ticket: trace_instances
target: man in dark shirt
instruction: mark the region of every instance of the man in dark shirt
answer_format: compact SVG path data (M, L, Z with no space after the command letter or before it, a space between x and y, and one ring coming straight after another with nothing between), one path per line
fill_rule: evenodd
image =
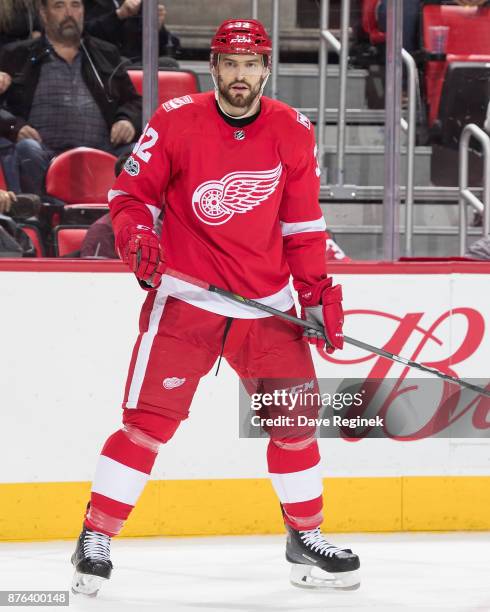
M120 66L121 58L116 48L111 44L85 35L82 39L84 8L82 0L41 0L40 15L46 34L37 41L29 41L5 47L0 57L0 69L10 73L13 81L5 96L7 109L17 117L9 134L1 134L16 142L16 152L19 163L21 188L31 193L43 194L45 173L52 158L65 150L79 146L86 146L104 150L118 155L130 148L140 132L141 118L141 99L136 92L124 68Z
M85 0L85 28L90 34L111 42L118 47L122 55L137 63L142 60L142 0ZM179 55L181 48L179 39L165 27L166 10L165 5L159 0L158 9L159 46L160 65L165 65L163 58L168 57L174 58ZM172 64L168 58L166 64L178 66L177 61Z

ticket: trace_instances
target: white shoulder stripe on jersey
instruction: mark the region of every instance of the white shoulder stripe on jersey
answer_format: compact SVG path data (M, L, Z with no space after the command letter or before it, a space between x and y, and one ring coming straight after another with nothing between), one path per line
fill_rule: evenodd
M108 202L110 202L114 199L119 196L128 196L129 194L123 191L118 190L114 190L110 189L108 193Z
M315 220L302 222L291 223L281 222L281 230L283 236L287 236L296 234L301 233L309 232L326 231L326 225L325 221L323 217Z

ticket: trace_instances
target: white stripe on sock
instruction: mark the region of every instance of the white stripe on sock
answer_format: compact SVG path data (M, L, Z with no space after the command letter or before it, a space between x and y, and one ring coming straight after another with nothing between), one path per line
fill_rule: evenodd
M294 503L308 501L316 498L322 495L323 487L319 462L318 464L308 469L296 472L280 474L278 473L270 473L271 480L279 500L283 503Z
M117 501L134 506L143 490L149 478L148 474L141 472L103 455L101 455L98 461L95 475L92 487L92 491Z

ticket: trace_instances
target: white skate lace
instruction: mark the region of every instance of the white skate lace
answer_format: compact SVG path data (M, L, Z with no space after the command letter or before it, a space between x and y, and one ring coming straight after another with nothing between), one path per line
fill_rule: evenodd
M345 549L337 547L329 543L321 532L319 528L307 531L299 531L302 542L311 548L310 549L326 556L331 557L340 552L344 552Z
M87 530L83 540L83 546L84 556L94 560L103 560L107 561L110 560L110 547L111 541L110 537L99 532L91 531Z

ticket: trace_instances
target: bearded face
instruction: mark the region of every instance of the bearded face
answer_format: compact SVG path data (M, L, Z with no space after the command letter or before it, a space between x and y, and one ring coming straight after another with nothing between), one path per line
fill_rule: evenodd
M218 86L221 96L231 105L237 108L244 109L251 107L256 98L260 92L264 78L262 78L254 85L243 79L233 82L228 85L221 76L218 76Z
M226 54L220 55L216 66L213 70L217 85L220 98L223 101L229 106L230 112L234 109L242 109L246 113L252 106L258 98L269 72L264 63L262 56L258 55L231 55Z
M83 2L80 0L48 0L46 6L42 6L40 10L40 15L49 38L55 41L67 43L76 43L80 40L83 29L84 11Z

